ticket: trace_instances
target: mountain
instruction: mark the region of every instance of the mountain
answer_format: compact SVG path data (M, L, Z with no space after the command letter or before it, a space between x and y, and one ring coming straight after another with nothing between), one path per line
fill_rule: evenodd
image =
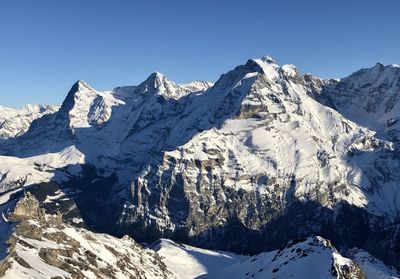
M60 211L65 222L86 229L119 237L128 234L138 241L147 243L166 238L207 249L229 251L241 254L257 254L278 249L292 240L317 235L329 240L343 254L356 247L387 264L400 267L400 198L398 185L400 170L398 151L397 126L400 73L398 65L379 65L358 71L348 77L338 80L324 80L309 74L302 75L294 65L279 66L271 57L252 59L224 74L214 83L200 81L187 84L174 83L159 73L153 73L140 85L120 87L101 93L81 80L74 84L58 111L33 120L27 132L19 136L0 140L0 182L1 202L8 205L26 186L37 198L41 206L51 214Z
M317 236L290 242L280 248L281 249L250 256L238 255L226 252L206 250L178 243L165 239L158 241L151 246L161 257L166 266L180 279L199 278L381 278L390 279L399 278L400 274L394 269L388 267L365 251L358 249L353 249L347 257L342 256L330 242L322 237Z
M385 65L378 63L370 69L362 69L343 79L332 86L325 89L325 94L332 102L334 108L347 118L355 122L376 132L379 137L395 142L399 141L397 133L398 128L399 96L400 84L399 80L400 72L400 67L397 65Z
M340 255L330 243L330 242L320 237L309 238L300 243L291 243L279 250L256 255L244 261L206 275L199 278L295 278L367 278L359 266L351 260Z
M57 111L59 107L58 106L42 105L28 105L22 108L17 109L0 106L0 139L5 139L10 138L21 135L27 131L32 121L41 117L44 115L53 113Z
M312 237L296 241L292 241L280 249L251 256L237 255L232 253L207 250L173 242L167 239L162 239L145 248L127 236L119 238L104 234L94 233L85 229L74 227L63 222L61 214L47 214L38 201L29 191L18 201L6 220L4 215L0 228L7 226L14 226L8 240L9 250L8 254L0 263L0 277L5 278L168 278L183 279L188 278L278 278L399 278L396 270L386 266L363 250L352 249L352 259L344 257L333 247L329 241L320 237Z
M10 219L19 222L9 241L9 254L0 264L0 277L5 278L115 278L176 278L166 267L155 252L143 248L128 236L120 239L104 234L97 234L84 229L75 228L63 223L61 215L48 215L40 208L37 199L29 194L18 202Z

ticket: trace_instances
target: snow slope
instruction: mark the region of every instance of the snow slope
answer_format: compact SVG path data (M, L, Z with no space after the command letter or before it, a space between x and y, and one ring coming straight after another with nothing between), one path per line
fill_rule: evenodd
M360 70L334 84L330 87L326 88L324 93L329 98L336 109L346 117L355 122L376 132L378 136L393 140L397 140L398 132L398 120L400 108L400 101L399 97L400 85L399 77L400 73L400 67L397 65L384 65L378 62L374 67Z
M396 270L388 267L365 251L354 249L350 259L342 256L327 240L320 237L310 237L300 241L290 243L281 249L252 256L246 256L236 255L232 253L212 251L176 243L170 240L162 239L151 246L162 258L167 267L176 275L178 279L205 278L279 278L367 278L376 279L380 278L391 279L399 278Z
M29 279L56 278L111 278L115 279L130 278L143 278L148 279L165 278L176 278L160 260L156 253L150 250L146 250L129 237L117 238L104 234L94 233L84 229L79 229L63 223L57 216L48 215L40 213L37 201L33 196L27 195L17 205L14 213L9 217L14 221L20 222L9 241L10 249L9 256L0 263L0 277L5 278L24 278Z
M167 266L169 270L175 274L180 279L189 279L196 278L204 274L210 273L248 258L249 257L226 252L219 252L202 249L183 244L179 244L167 239L162 239L150 247L161 256L163 261Z
M368 278L381 279L396 279L400 278L400 273L395 269L391 267L386 266L384 263L372 256L367 252L362 250L354 249L351 256L354 260L362 269Z
M351 260L340 255L331 245L328 241L320 237L309 238L303 242L288 245L281 250L264 253L254 256L244 261L206 275L200 278L230 278L234 279L239 278L329 278L365 278L361 269Z
M21 135L27 131L32 121L43 116L43 115L50 114L56 112L59 108L59 106L39 105L28 105L24 107L19 109L17 109L0 106L0 139L5 139L10 138Z
M77 168L69 168L67 166L83 164L85 161L85 156L73 146L66 148L59 152L55 153L50 153L34 156L27 158L22 158L6 156L0 156L1 163L0 170L0 192L6 193L9 191L18 189L25 186L29 186L50 181L57 172L57 169L66 168L62 173L58 175L60 181L69 175L76 175ZM8 201L2 198L3 202Z

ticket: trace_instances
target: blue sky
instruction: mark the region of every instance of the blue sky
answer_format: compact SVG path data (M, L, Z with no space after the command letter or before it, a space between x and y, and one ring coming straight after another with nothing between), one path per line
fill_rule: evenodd
M318 0L313 1L219 0L124 0L15 0L0 2L0 105L19 106L29 103L61 103L71 85L77 80L83 79L99 90L110 89L119 85L136 85L153 72L158 70L174 81L183 82L200 79L215 81L223 73L253 57L259 57L269 53L280 64L293 63L303 72L310 72L322 77L344 77L359 68L373 66L376 62L400 64L400 0L362 1L345 0L329 1Z

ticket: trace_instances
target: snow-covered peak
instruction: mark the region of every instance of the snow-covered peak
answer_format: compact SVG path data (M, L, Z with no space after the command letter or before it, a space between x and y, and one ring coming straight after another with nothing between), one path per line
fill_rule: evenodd
M270 80L274 82L278 81L281 78L287 76L285 77L290 77L292 78L298 75L299 75L299 73L295 65L291 64L287 64L282 66L278 65L274 59L270 56L264 56L264 57L257 59L253 59L249 60L256 64L259 68L255 68L255 71L259 72L263 74Z
M124 102L114 97L112 93L108 91L102 92L96 90L86 83L86 82L79 80L72 87L69 92L60 109L61 117L69 122L69 128L72 130L79 128L91 127L93 125L102 125L111 117L112 107L117 105L124 104Z
M321 278L366 278L360 267L350 259L346 258L339 254L329 241L320 237L312 237L297 243L290 243L285 247L279 250L259 254L227 267L208 274L200 278L209 279L230 278L234 279L239 278Z
M166 76L158 72L154 72L138 87L144 87L143 89L143 93L150 94L159 94L166 93L167 96L174 91L175 83L166 78Z
M254 60L259 66L262 70L262 71L266 76L268 78L273 81L279 78L279 71L280 67L276 64L275 60L273 59L269 56L265 56L260 59L254 59Z
M298 71L295 65L291 64L286 64L281 67L282 71L287 75L293 77L297 75L298 73Z
M267 55L261 58L261 60L265 63L276 64L276 61L269 55Z
M59 108L59 106L29 104L24 107L16 109L0 106L0 139L5 139L10 138L24 134L28 129L32 121L41 117L44 115L49 114L56 112Z
M82 80L79 80L75 83L77 84L78 90L88 89L92 89L92 87L86 82Z
M145 83L148 84L153 84L155 88L156 87L162 86L163 83L168 81L166 77L166 76L159 72L154 72L146 79Z
M206 90L212 87L215 84L212 82L199 80L197 81L190 82L188 83L184 83L180 84L182 87L191 92L205 91Z
M86 91L92 91L92 88L85 82L81 80L78 80L73 84L61 106L60 111L68 113L73 107L75 103L76 97L78 95L83 96L83 95L79 93L82 93Z
M376 63L376 65L370 68L365 68L358 71L346 78L342 79L342 81L354 87L373 86L373 85L378 86L383 83L387 83L390 85L397 83L400 76L400 68L396 65L385 65L381 63Z
M72 86L67 95L67 100L69 96L70 98L79 92L88 91L94 90L89 84L84 81L80 80L77 80Z
M140 93L146 96L151 96L155 95L162 96L167 100L172 99L178 99L189 94L193 92L202 91L206 90L212 86L212 83L201 81L193 82L186 84L182 84L176 83L170 80L164 75L158 72L154 72L141 84L138 86Z
M399 115L400 113L400 68L395 65L384 65L378 62L375 66L357 71L351 75L325 88L324 95L328 97L339 112L351 120L378 133L378 136L387 139L391 139L397 141L400 137Z

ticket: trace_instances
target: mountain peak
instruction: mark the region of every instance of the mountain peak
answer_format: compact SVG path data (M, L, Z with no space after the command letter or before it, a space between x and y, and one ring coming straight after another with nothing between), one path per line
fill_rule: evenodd
M265 56L259 59L253 59L254 62L260 67L262 71L268 78L272 80L276 80L279 76L279 68L280 68L276 63L274 59L270 56Z
M69 95L76 95L74 94L84 89L92 89L92 87L86 83L86 82L82 80L77 80L72 86L67 95L67 99Z
M86 91L84 90L88 91L93 90L91 86L86 83L86 82L82 80L79 80L75 82L69 91L63 103L62 103L60 111L69 111L73 107L75 95L79 92Z
M260 60L266 63L276 64L276 61L269 55L265 55L267 56L263 56Z
M388 68L399 68L400 66L396 64L386 64L379 62L377 62L373 68L377 67Z
M78 89L76 90L85 89L92 89L92 87L86 82L82 80L79 80L75 82L73 86L74 87Z
M154 86L154 88L158 88L159 87L168 80L166 77L166 76L159 72L153 72L142 84Z

